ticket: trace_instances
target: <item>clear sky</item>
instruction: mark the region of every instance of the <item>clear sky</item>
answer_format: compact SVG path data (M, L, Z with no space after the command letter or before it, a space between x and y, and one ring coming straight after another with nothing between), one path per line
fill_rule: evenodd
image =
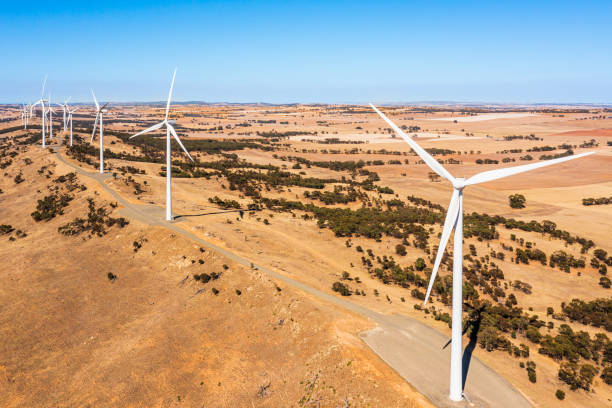
M0 102L32 101L39 96L43 75L49 74L48 89L56 101L71 95L75 101L90 101L89 88L93 87L101 101L160 101L166 97L172 70L178 66L175 94L178 101L241 102L402 102L421 101L597 103L612 103L612 1L516 1L504 3L493 1L302 1L96 1L4 1L0 10Z

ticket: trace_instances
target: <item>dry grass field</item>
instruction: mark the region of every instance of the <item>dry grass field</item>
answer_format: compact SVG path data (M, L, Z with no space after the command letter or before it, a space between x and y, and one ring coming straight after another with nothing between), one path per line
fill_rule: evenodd
M68 182L53 181L71 169L40 148L40 130L21 131L15 109L5 106L0 112L0 190L0 222L15 229L0 236L0 254L5 259L0 292L0 327L4 344L0 351L0 397L9 406L306 406L319 397L321 406L389 406L428 406L427 402L360 341L356 334L372 326L371 322L279 284L257 271L230 262L161 227L131 221L127 226L110 225L103 236L61 235L57 229L78 217L87 217L88 197L106 208L110 217L120 217L111 197L94 182L78 177L87 190L67 191ZM431 176L430 171L372 110L363 106L327 105L177 105L171 111L181 137L197 162L193 167L173 145L173 206L181 227L221 247L330 294L336 282L348 287L351 301L383 313L411 316L448 335L450 256L445 257L432 303L423 308L421 298L432 266L451 187ZM609 109L576 107L438 107L384 107L380 108L456 176L466 177L487 170L530 163L557 155L595 151L596 155L466 189L464 205L467 225L464 246L466 277L466 344L473 335L479 344L474 353L522 392L535 406L607 406L612 397L612 345L611 288L605 283L612 273L612 204L584 206L582 199L612 197L612 114ZM105 120L106 185L130 202L165 206L165 166L162 134L129 140L125 137L159 121L163 106L112 106ZM97 168L97 142L89 143L93 115L84 111L74 115L75 132L81 139L73 149L60 148L66 161L92 172ZM31 215L41 198L56 192L74 196L63 212L48 220L36 221ZM574 299L600 302L578 321L564 308ZM582 383L561 380L559 369L576 363ZM524 195L525 208L510 208L509 195ZM204 284L193 278L201 273L222 275ZM525 367L534 363L537 380L532 382ZM599 323L585 324L599 310ZM528 356L517 352L521 344L528 346ZM566 393L562 402L555 395L557 389ZM17 238L17 228L28 234Z

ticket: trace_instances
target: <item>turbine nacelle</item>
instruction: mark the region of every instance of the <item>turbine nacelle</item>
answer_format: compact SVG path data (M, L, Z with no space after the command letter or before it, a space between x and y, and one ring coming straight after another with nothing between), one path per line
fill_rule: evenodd
M457 177L459 178L455 178L452 180L452 184L455 190L462 190L466 185L466 179L462 177Z

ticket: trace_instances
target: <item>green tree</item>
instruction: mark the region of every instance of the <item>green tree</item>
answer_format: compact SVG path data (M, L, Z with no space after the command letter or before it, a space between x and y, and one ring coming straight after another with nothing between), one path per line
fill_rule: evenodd
M526 200L524 196L520 194L509 195L509 204L511 208L519 209L521 208L525 208L525 206Z

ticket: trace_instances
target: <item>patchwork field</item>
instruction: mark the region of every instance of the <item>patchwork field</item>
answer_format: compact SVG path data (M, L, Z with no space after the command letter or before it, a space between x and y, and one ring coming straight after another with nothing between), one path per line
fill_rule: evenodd
M66 133L56 126L53 152L40 149L40 119L34 119L26 132L20 124L17 107L0 107L0 242L5 265L0 292L0 329L6 344L0 350L0 397L9 406L204 406L427 406L431 403L407 383L360 340L358 334L376 325L370 320L271 279L262 272L228 260L159 225L147 225L122 214L112 195L88 178L57 180L74 170L64 162L94 173L98 165L98 142L89 143L93 116L86 105L74 116L75 146L66 146ZM431 304L422 303L452 187L435 175L369 107L341 105L174 105L170 114L194 164L173 144L173 199L177 225L212 244L307 285L382 314L408 316L449 336L452 249L448 247ZM591 151L595 155L466 189L464 247L465 343L475 342L474 356L485 362L536 406L607 406L612 398L612 303L610 277L612 270L612 112L596 107L389 106L380 108L455 176L468 177L479 172ZM112 106L104 120L105 186L130 203L165 206L165 133L128 139L131 135L161 120L165 106Z

